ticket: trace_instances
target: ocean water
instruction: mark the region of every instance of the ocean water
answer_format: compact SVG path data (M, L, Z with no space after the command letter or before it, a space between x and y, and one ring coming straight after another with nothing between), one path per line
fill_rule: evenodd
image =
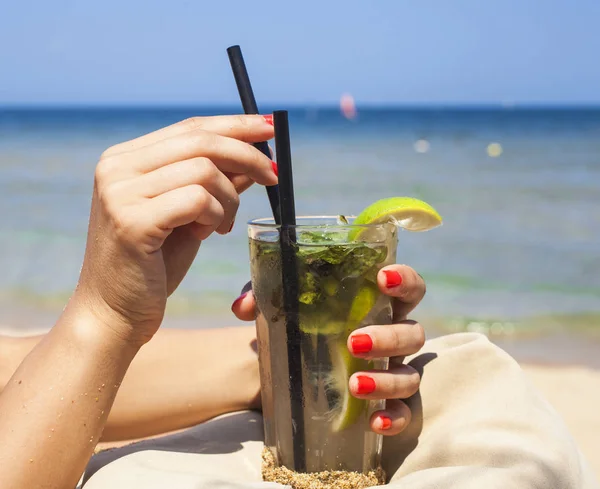
M336 109L296 108L290 112L298 214L355 214L378 198L400 195L422 198L437 208L444 218L444 226L427 233L400 233L399 261L413 266L427 280L428 292L415 314L447 330L468 330L502 334L577 330L594 335L600 331L600 110L542 109L425 109L419 110L359 109L357 120L345 120ZM51 323L60 312L75 284L82 263L94 168L103 149L193 115L235 113L237 107L173 109L44 109L0 110L0 207L3 219L0 228L0 321L26 328L41 317ZM229 236L211 236L203 245L190 273L170 301L167 321L185 320L190 324L206 324L207 318L225 322L232 318L229 306L250 276L245 221L270 213L265 190L256 186L245 192L234 230ZM503 153L494 157L487 153L489 143L500 143Z

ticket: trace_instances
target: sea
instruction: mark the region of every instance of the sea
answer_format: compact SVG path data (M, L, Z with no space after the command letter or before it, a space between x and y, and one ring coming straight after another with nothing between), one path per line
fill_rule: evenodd
M427 282L427 295L412 315L434 334L467 331L479 332L518 348L527 344L529 351L552 340L558 351L564 340L574 341L591 355L600 348L600 108L493 107L438 108L358 107L356 117L347 119L337 107L284 107L265 107L265 111L289 109L296 205L298 215L353 215L381 197L414 196L432 204L444 218L443 226L424 233L400 232L398 260L415 268ZM103 149L192 116L238 113L237 106L218 107L52 108L0 108L0 324L22 331L50 326L60 314L77 281L83 257L95 165ZM204 327L238 324L229 307L249 278L247 220L270 215L265 188L255 186L244 193L233 232L226 236L212 235L203 245L186 279L169 301L164 327Z

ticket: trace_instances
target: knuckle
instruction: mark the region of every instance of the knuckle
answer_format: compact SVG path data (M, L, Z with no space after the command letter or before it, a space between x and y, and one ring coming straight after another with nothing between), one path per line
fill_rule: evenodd
M409 388L409 391L413 394L418 391L420 386L421 378L419 373L413 368L409 366L406 366L407 370L407 384Z
M421 275L417 273L414 269L409 267L410 272L412 276L412 280L411 281L413 285L412 288L412 292L411 296L415 299L421 299L425 294L425 282Z
M405 354L405 349L407 342L406 334L404 328L400 326L400 327L397 326L392 329L392 344L390 345L394 351L398 354Z
M425 331L423 327L420 323L417 323L413 325L414 344L416 348L420 350L424 345L425 344L426 338Z
M400 426L400 430L402 430L411 422L412 416L412 412L410 408L406 403L402 401L398 401L399 404L397 409L398 411L398 417L403 421Z
M103 185L110 177L113 173L115 167L113 158L109 156L102 155L96 167L94 176L95 180L98 185Z
M191 160L191 171L195 177L194 180L199 182L215 178L218 171L212 162L207 158L202 157L198 157Z
M112 146L106 149L100 156L100 161L107 159L118 153L120 150L122 143L120 143Z
M134 233L134 229L136 221L124 207L117 204L113 201L107 205L106 209L113 227L116 238L120 241L127 241L131 240Z
M229 205L230 204L234 211L237 211L240 205L240 198L237 192L233 192L229 198L228 201Z
M246 115L238 114L236 117L236 121L235 119L236 124L243 128L250 126L250 123L248 117L244 116Z
M119 206L119 197L120 191L119 186L115 183L99 186L97 191L100 204L109 216L111 216L118 210Z
M253 163L257 166L266 166L268 159L264 154L257 149L252 146L248 145L247 144L248 149L251 151L251 158Z
M206 131L201 130L197 130L190 134L191 142L192 146L199 150L201 149L205 154L210 153L217 153L219 149L217 135L213 133Z
M420 381L421 381L419 373L416 370L409 366L402 367L405 371L405 375L398 376L398 383L397 387L404 392L407 397L412 395L416 393L420 386Z
M193 116L195 117L190 117L180 122L180 124L185 130L189 131L193 131L199 129L203 126L202 119L201 117Z
M208 192L200 185L193 185L190 189L190 194L189 198L193 203L194 207L203 208L207 206L209 199Z

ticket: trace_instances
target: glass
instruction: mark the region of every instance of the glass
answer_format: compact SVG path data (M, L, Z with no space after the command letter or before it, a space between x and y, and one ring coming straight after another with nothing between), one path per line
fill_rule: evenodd
M291 396L285 312L283 307L282 267L280 241L280 227L270 219L260 219L249 222L249 239L252 284L257 306L256 319L265 443L272 453L276 464L295 470L292 415L292 400L301 398L304 426L306 472L314 472L339 470L366 473L380 468L382 437L370 431L369 422L372 412L383 408L383 401L358 400L349 394L348 382L351 375L358 371L387 368L387 358L369 362L352 356L346 347L349 334L355 329L373 324L390 324L392 319L391 299L379 292L376 277L381 268L396 261L397 229L393 224L353 225L350 217L347 224L334 217L298 217L295 231L296 241L295 248L298 277L298 320L300 339L299 358L292 360L297 365L299 361L302 369L302 395Z

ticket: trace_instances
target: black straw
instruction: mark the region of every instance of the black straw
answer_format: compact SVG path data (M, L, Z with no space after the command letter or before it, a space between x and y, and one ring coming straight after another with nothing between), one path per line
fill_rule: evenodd
M304 404L301 352L301 336L298 322L299 292L298 275L296 257L296 223L291 154L288 115L287 111L274 111L275 138L277 158L279 173L279 186L281 221L280 236L282 263L282 279L284 310L286 314L286 331L291 409L292 435L294 455L294 471L299 472L306 472L305 436L304 427Z
M240 46L236 45L228 48L227 51L239 94L245 114L259 114L257 105L241 50ZM279 207L279 198L278 185L266 187L267 192L274 219L277 224L281 223ZM257 149L270 158L272 158L267 142L253 143Z

